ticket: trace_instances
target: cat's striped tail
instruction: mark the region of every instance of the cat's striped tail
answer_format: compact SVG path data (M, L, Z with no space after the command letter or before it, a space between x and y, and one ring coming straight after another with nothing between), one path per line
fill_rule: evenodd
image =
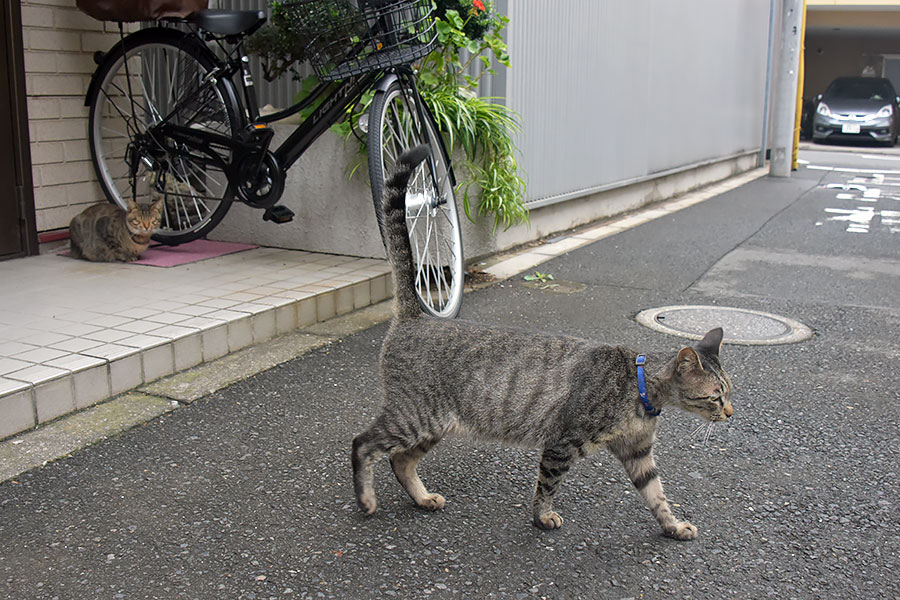
M412 175L421 162L429 156L430 150L427 145L420 145L405 152L398 158L394 172L385 183L382 206L386 251L393 268L394 305L397 318L413 318L423 314L415 288L416 274L406 220L406 209L405 205L407 186Z

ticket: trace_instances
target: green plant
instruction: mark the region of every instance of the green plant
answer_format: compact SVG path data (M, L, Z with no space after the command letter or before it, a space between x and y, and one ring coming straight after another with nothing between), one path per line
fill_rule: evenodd
M524 275L523 280L531 282L538 282L540 285L540 289L550 289L555 287L559 287L558 284L550 283L554 278L552 274L536 271L531 275Z
M546 283L549 281L554 279L553 275L548 273L542 273L538 271L535 271L534 274L526 275L522 278L526 281L538 281L541 283Z
M473 187L481 193L477 211L478 216L493 215L495 232L501 224L505 230L515 224L528 221L528 211L524 203L526 185L520 174L512 134L519 130L519 115L494 99L476 96L475 91L485 73L494 73L492 58L505 67L511 65L507 49L500 33L510 20L494 12L490 1L486 7L482 0L436 0L435 20L439 47L422 61L419 71L422 95L435 117L439 128L447 137L451 148L458 144L466 156L466 165L470 178L461 182L464 212L473 222Z
M475 92L484 73L494 73L493 62L509 68L510 60L501 32L510 20L495 12L489 0L434 0L437 49L424 58L417 67L420 90L450 148L459 147L465 156L465 170L457 169L465 214L473 222L476 216L493 217L493 230L528 222L528 210L524 203L526 185L520 174L512 135L519 130L519 116L495 98L478 97ZM287 73L299 80L296 65L304 60L308 40L291 22L281 2L274 0L271 23L248 39L247 50L261 57L265 77L271 80ZM357 133L355 124L371 102L371 95L347 111L346 117L331 129L346 139ZM304 78L300 97L310 91L318 81L312 76ZM360 139L360 160L351 166L351 176L365 160L365 143ZM315 104L301 113L303 119L315 109ZM481 193L477 207L472 206Z
M468 97L455 92L443 89L422 88L422 94L434 115L439 127L448 137L451 146L458 145L466 155L466 166L472 178L460 183L465 213L470 220L475 220L472 213L473 187L482 192L477 211L480 216L494 214L494 230L502 223L505 230L516 223L527 221L527 209L522 202L525 192L525 185L518 173L518 165L515 159L515 147L509 134L519 129L514 115L502 105L493 103L488 98Z
M480 0L435 0L435 25L438 37L438 49L430 54L420 66L419 77L425 85L434 87L457 88L472 91L476 90L479 81L485 73L494 74L491 58L486 52L490 52L499 64L509 68L510 60L506 45L500 33L509 23L509 19L494 12L492 4L488 1L487 6ZM481 64L476 76L471 76L467 72L472 64ZM461 50L466 50L468 58L463 64Z
M245 48L248 52L259 56L263 70L263 75L268 81L272 81L280 76L290 72L297 79L296 65L306 61L306 48L310 39L291 26L290 20L281 2L274 0L271 3L271 14L270 23L261 28L245 42Z

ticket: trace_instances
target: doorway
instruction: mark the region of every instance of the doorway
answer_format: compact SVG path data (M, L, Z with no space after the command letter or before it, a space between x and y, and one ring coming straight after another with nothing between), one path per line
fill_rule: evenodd
M38 249L34 208L25 98L24 69L22 49L20 2L5 2L0 13L0 46L3 50L3 56L0 60L0 260L37 253Z

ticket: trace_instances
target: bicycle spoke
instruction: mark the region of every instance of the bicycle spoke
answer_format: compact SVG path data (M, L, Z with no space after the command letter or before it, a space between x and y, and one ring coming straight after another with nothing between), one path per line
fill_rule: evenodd
M110 104L119 114L121 118L124 122L127 129L131 132L133 120L131 116L128 115L120 109L118 105L108 93L104 90L102 93L107 101L106 103ZM131 135L138 132L138 128L133 126L134 133L131 133Z
M405 216L415 271L414 280L415 289L426 312L439 316L456 316L462 296L462 253L460 233L453 195L452 175L431 120L422 121L414 91L401 82L393 84L382 96L377 96L370 117L370 125L378 119L374 137L370 137L370 156L380 155L380 172L371 170L376 210L380 210L379 197L383 191L381 187L402 153L420 144L430 145L432 156L415 170L408 182Z
M103 65L91 117L92 153L100 182L110 199L124 207L131 196L137 201L154 197L156 185L164 193L165 201L161 224L155 235L155 239L187 241L196 237L193 232L205 232L221 218L231 201L231 188L221 164L230 163L231 149L218 143L213 150L220 158L212 157L173 138L163 139L162 132L149 128L166 121L204 131L214 131L231 138L237 112L232 109L221 82L203 81L212 61L198 56L199 44L170 31L151 32L144 30L135 35L133 49L116 55L115 62Z
M424 209L426 211L425 218L425 240L421 250L423 250L420 262L426 274L426 279L428 283L427 291L428 289L429 301L431 299L430 271L429 273L430 262L428 259L428 251L432 237L433 231L430 223L430 219L427 210L428 210L426 205Z
M182 161L182 170L184 174L184 179L183 183L187 186L199 221L203 221L203 213L200 208L200 205L203 205L204 209L208 209L201 199L197 197L196 191L190 183L190 177L184 170L184 165Z
M149 93L146 88L146 78L143 74L140 78L141 85L149 110L144 113L149 116L151 122L147 124L156 124L162 120L162 116L158 108L153 103L153 94ZM154 89L153 84L150 89Z
M175 106L177 103L174 95L176 87L175 81L171 80L168 83L168 98L169 102L168 106ZM175 65L171 70L168 68L169 58L168 54L165 54L166 71L172 73L172 79L174 79L176 73L178 68L178 57L176 57L176 61Z

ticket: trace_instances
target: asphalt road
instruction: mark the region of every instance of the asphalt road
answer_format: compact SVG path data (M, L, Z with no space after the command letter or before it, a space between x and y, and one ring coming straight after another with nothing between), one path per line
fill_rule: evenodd
M762 310L797 319L816 331L813 339L789 346L725 346L722 358L734 381L734 418L706 433L693 416L665 410L656 451L663 483L677 514L700 528L693 543L666 539L610 455L599 454L576 465L562 485L557 504L566 522L560 531L543 532L530 525L530 500L537 470L537 452L457 439L441 443L420 465L423 481L448 499L445 511L430 514L415 508L394 480L386 461L375 470L379 512L366 518L355 507L349 473L349 442L378 412L376 361L384 324L243 381L136 429L0 485L0 596L11 599L222 598L248 599L291 598L900 598L900 450L897 409L900 398L900 231L894 222L900 203L891 193L893 175L827 170L846 163L859 170L885 167L832 150L802 156L808 163L789 180L764 179L555 259L539 268L570 284L541 291L514 279L466 295L464 318L594 337L651 352L675 352L685 341L643 328L632 319L639 310L673 304L709 304Z

